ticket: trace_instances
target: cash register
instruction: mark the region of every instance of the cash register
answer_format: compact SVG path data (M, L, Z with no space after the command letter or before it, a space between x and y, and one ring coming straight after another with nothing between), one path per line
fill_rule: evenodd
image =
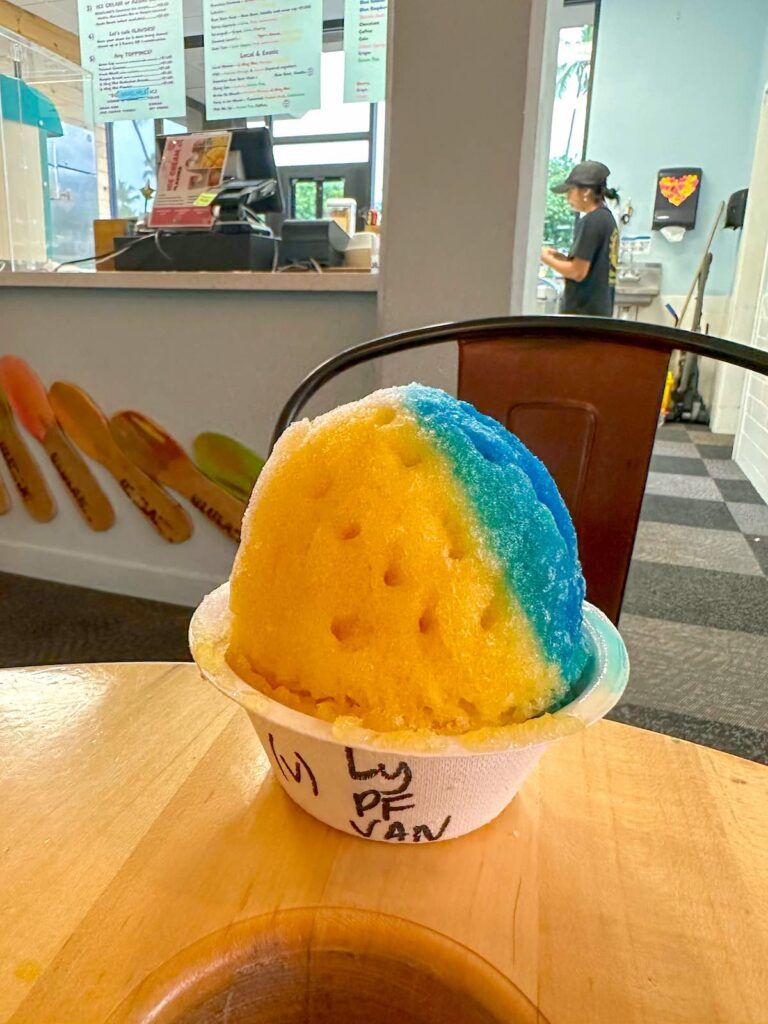
M161 231L147 230L143 244L138 244L141 234L114 238L116 270L179 271L269 271L276 265L278 240L267 226L257 218L262 214L282 212L283 206L279 179L274 160L271 136L268 128L234 129L223 177L224 184L211 204L214 219L212 228L175 228ZM160 164L168 136L158 136L157 141L157 157Z

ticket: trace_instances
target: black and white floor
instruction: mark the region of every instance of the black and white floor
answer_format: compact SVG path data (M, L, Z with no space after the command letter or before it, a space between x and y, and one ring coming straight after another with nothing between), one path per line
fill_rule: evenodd
M612 715L615 719L705 744L768 764L768 508L731 458L733 437L711 434L706 428L666 424L659 432L646 491L620 627L629 648L632 668L627 694Z

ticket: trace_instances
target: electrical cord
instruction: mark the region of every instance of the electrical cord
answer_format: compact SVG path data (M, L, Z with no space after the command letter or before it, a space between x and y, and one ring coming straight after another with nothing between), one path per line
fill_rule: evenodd
M240 211L244 216L246 221L253 227L261 228L263 225L252 212L243 206ZM278 272L279 253L278 240L272 236L274 244L271 270L272 274Z
M116 249L100 256L95 255L83 258L61 262L54 268L53 272L58 272L62 267L90 262L98 265L116 256L122 255L140 244L147 241L154 240L156 246L161 254L168 262L172 262L171 258L163 249L159 242L160 231L153 232L155 233L140 236L122 248Z
M277 269L277 273L296 272L311 272L324 273L323 269L316 259L308 259L308 260L285 265Z
M160 231L156 231L153 236L156 249L165 260L169 263L173 262L172 258L163 247L160 241L161 233Z

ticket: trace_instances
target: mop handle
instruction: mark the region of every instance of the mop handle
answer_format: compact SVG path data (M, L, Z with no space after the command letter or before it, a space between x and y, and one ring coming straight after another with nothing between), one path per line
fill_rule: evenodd
M717 214L708 238L706 246L682 308L678 320L678 325L682 325L696 285L710 250L713 240L726 206L725 201L722 200L718 208Z

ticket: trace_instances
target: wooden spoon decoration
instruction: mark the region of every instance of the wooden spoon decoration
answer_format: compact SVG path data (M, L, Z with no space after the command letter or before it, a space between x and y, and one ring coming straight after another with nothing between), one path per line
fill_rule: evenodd
M214 525L233 541L239 542L241 522L246 505L219 487L200 472L177 441L154 421L138 412L130 410L116 413L110 420L112 434L125 455L156 481L173 489L185 497Z
M55 501L41 472L18 430L9 404L4 392L0 388L0 453L4 459L23 504L30 517L39 522L49 522L56 514L57 510Z
M223 434L212 432L198 434L193 444L194 458L199 469L208 477L241 501L247 503L255 483L265 463L264 459L240 442Z
M76 385L60 381L53 384L50 390L50 400L57 417L68 435L86 454L103 465L115 478L124 492L135 505L154 529L168 542L180 543L189 539L193 530L190 518L181 506L125 456L114 440L106 417L89 395Z
M18 357L9 355L0 358L0 383L6 394L16 416L30 434L40 442L65 485L77 509L90 527L98 531L106 530L114 524L114 512L108 499L80 455L68 442L57 423L43 384L25 361ZM15 456L18 463L18 451Z
M11 503L10 496L4 482L0 478L0 516L5 514L11 509Z

